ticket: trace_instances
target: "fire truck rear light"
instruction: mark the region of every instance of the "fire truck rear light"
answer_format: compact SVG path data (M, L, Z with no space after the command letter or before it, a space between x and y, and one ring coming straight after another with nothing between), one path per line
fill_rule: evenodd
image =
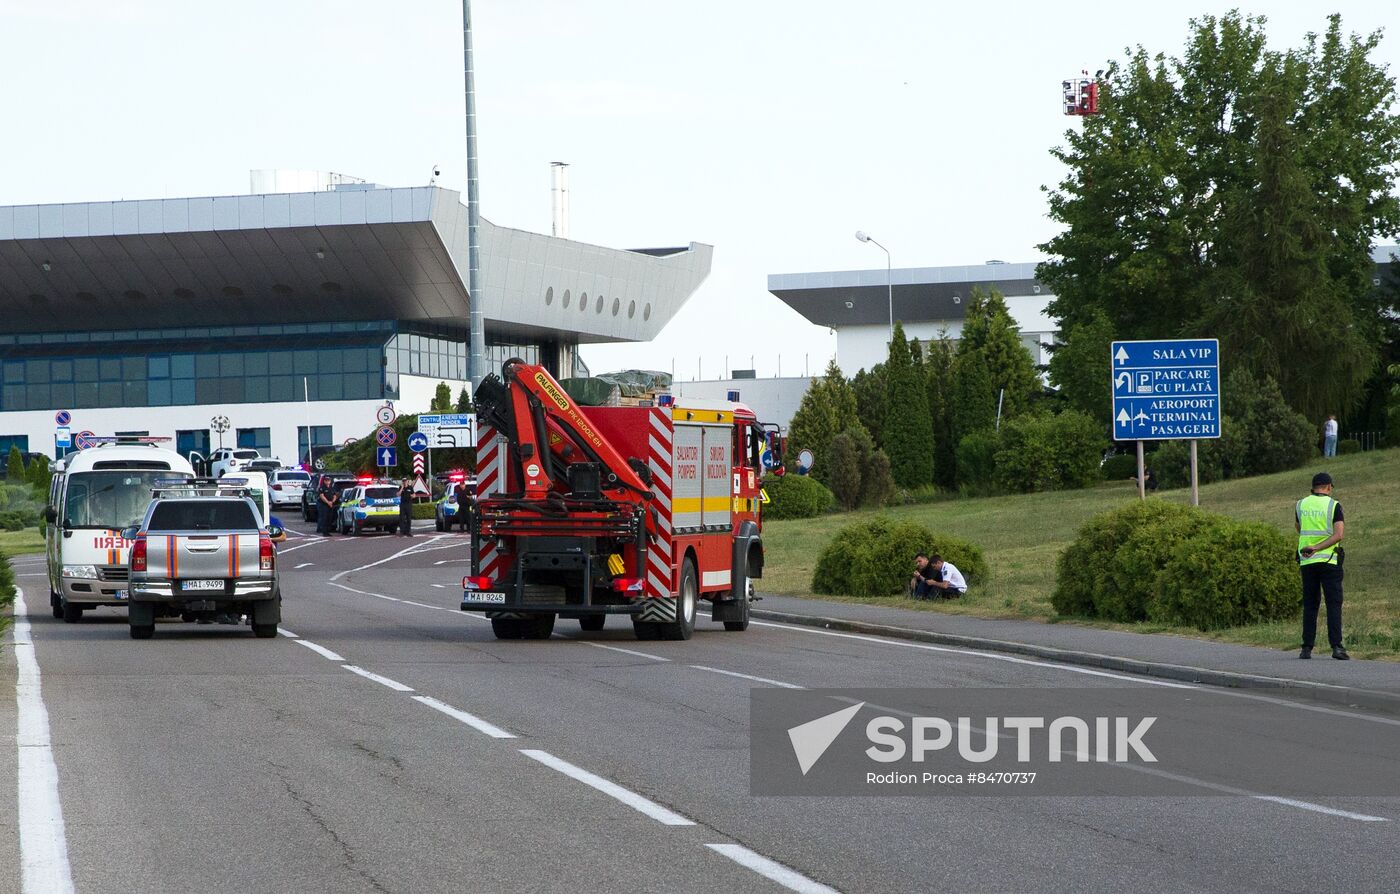
M260 570L269 571L273 569L274 565L274 547L269 535L263 533L259 538L259 564Z
M643 579L639 578L630 578L623 577L612 580L612 588L618 592L640 592L643 587Z
M479 590L488 587L491 583L489 576L464 576L462 580L462 586L464 590Z
M134 541L130 553L130 564L133 571L143 572L147 571L147 540L144 535L140 535Z

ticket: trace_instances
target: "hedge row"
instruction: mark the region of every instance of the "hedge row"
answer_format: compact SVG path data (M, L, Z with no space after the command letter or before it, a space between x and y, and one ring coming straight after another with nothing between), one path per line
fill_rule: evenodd
M14 573L6 556L0 553L0 608L5 608L12 604L16 594Z
M771 501L761 510L765 520L779 520L811 518L824 514L835 507L835 498L832 491L815 479L808 476L788 474L780 477L765 476L762 487Z
M879 597L903 594L914 571L914 558L918 553L939 554L962 572L970 587L986 581L989 571L982 550L971 543L943 534L936 534L918 523L898 521L885 516L846 526L824 547L818 557L812 587L816 594L868 597Z
M1052 605L1059 614L1094 617L1123 622L1150 621L1209 630L1286 618L1296 613L1299 594L1293 544L1284 534L1266 523L1238 521L1187 506L1155 501L1136 502L1089 520L1059 558Z

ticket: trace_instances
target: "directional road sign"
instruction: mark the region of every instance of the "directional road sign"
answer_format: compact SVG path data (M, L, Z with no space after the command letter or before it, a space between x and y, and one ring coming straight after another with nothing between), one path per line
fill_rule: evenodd
M418 432L427 436L430 447L467 447L475 445L476 419L475 414L420 414L418 418Z
M377 465L383 467L391 467L397 465L397 455L396 448L392 447L378 447L376 451Z
M427 435L420 431L416 431L407 438L407 446L416 454L421 453L429 448L429 440Z
M56 425L61 427L70 425L71 419L71 415L69 411L62 410L55 413L55 421Z
M1171 440L1220 438L1221 407L1218 339L1184 339L1180 340L1112 342L1111 351L1114 440Z
M386 425L378 429L376 433L376 440L380 447L388 447L394 445L396 441L396 433L393 428Z

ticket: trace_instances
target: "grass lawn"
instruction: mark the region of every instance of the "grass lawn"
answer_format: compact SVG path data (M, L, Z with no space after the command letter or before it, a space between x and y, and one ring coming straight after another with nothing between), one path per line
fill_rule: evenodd
M961 537L982 546L991 569L991 579L955 603L929 603L894 597L877 601L891 606L997 618L1037 619L1156 633L1170 633L1280 648L1296 647L1301 632L1296 620L1210 632L1148 624L1124 625L1056 615L1050 603L1057 558L1086 519L1138 498L1135 484L1125 480L1078 491L946 501L882 510L888 514ZM1325 467L1336 481L1334 495L1346 510L1345 642L1355 656L1400 660L1400 466L1400 448L1321 460L1297 471L1202 486L1201 508L1241 519L1271 522L1293 537L1292 505L1307 494L1312 473ZM819 551L841 526L876 513L861 512L804 520L770 522L764 526L766 560L762 591L808 597ZM1188 503L1189 490L1160 491L1149 498ZM1319 640L1324 642L1325 621L1319 617Z
M0 531L0 555L7 558L23 554L42 553L45 547L43 538L36 527L17 532Z

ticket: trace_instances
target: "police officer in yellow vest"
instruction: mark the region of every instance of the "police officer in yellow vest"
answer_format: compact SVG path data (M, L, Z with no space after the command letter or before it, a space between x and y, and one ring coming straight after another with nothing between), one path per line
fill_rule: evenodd
M1339 502L1332 498L1333 482L1329 473L1321 472L1312 478L1312 493L1297 503L1295 509L1295 523L1298 533L1298 553L1303 589L1303 640L1299 658L1310 659L1315 640L1319 603L1325 598L1329 641L1334 659L1347 660L1349 656L1342 645L1343 565L1345 552L1339 545L1344 535L1343 511Z

